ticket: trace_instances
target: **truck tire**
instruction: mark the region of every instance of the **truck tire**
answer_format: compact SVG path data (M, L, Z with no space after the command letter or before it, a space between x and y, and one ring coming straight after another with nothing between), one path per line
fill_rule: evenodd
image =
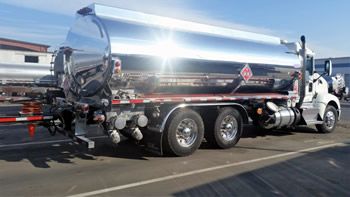
M224 149L230 148L236 145L240 138L242 134L243 126L243 120L238 110L235 109L230 107L227 107L220 109L217 117L214 124L214 128L210 131L209 129L206 136L207 136L206 140L211 144L217 147Z
M170 117L164 131L163 140L164 150L169 154L177 156L186 156L190 155L196 151L199 147L203 139L204 133L204 124L202 119L200 115L196 112L190 109L181 109L174 112Z
M337 111L335 107L330 105L329 104L326 108L323 119L323 123L318 125L316 125L317 130L321 133L329 133L333 132L336 126L337 121L338 117Z

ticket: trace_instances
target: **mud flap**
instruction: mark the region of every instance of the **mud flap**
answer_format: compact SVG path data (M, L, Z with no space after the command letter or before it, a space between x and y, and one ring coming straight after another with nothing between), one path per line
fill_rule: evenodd
M158 155L162 156L163 154L162 144L162 140L163 132L160 132L160 130L155 128L148 128L142 130L143 138L141 142L145 147L146 149L147 150Z

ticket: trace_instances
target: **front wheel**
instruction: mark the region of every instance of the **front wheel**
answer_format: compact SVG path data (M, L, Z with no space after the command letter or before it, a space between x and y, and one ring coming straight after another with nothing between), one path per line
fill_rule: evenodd
M322 133L329 133L333 132L336 126L337 121L338 117L337 111L336 108L330 105L328 106L327 106L325 111L323 119L323 123L318 125L316 125L317 130Z
M163 135L164 143L164 147L167 153L178 156L186 156L191 154L197 150L201 144L204 134L204 124L202 119L200 115L196 112L190 109L181 109L174 112L170 118Z

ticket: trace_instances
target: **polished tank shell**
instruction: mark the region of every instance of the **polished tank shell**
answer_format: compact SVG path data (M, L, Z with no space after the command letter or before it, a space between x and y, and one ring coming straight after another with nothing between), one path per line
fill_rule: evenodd
M292 88L293 72L301 70L301 62L295 51L291 51L276 37L198 23L153 15L134 11L94 4L78 11L76 20L69 32L64 46L66 55L65 70L66 74L62 83L67 93L80 97L92 97L98 95L110 88L115 92L125 90L140 94L159 93L223 93L246 92L271 92L288 91ZM241 71L248 66L252 77L243 79ZM121 62L121 72L115 73L115 62Z
M50 70L52 65L48 64L28 63L19 64L9 63L0 63L0 85L16 85L20 86L25 85L48 86L54 86L56 83L54 78Z

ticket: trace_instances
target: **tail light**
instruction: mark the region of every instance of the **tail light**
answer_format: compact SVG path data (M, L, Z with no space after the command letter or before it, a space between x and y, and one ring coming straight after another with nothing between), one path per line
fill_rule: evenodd
M23 103L22 108L20 113L23 114L27 115L32 114L42 114L42 110L41 106L42 107L40 102L36 102L32 101L31 102L27 102Z

